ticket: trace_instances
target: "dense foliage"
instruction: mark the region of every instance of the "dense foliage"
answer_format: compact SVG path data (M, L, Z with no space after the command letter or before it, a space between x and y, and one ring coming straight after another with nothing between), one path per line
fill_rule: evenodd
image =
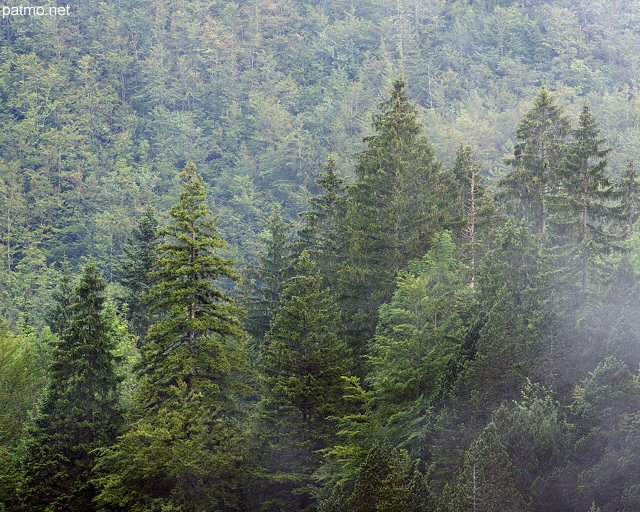
M71 2L69 16L8 16L0 24L0 411L0 510L421 512L628 512L640 509L640 382L636 371L640 363L640 180L633 160L640 149L638 67L640 6L628 1L438 0L272 0L120 0Z

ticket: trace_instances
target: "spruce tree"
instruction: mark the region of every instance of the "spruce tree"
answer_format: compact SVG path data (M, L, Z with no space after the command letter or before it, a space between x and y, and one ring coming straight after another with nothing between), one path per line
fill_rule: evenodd
M298 251L306 250L318 265L320 270L330 284L335 286L337 275L337 267L343 256L344 242L339 236L337 225L340 218L344 215L345 201L345 180L338 175L334 161L329 159L325 172L315 181L321 190L321 194L308 200L310 209L300 214L305 220L305 226L298 232L299 238L297 245Z
M53 361L50 368L50 383L41 407L27 433L24 445L24 472L20 491L23 511L74 511L83 512L95 510L92 500L97 492L91 478L95 459L95 450L113 443L121 427L121 412L119 408L117 391L118 381L115 372L115 361L108 324L103 317L103 294L105 285L93 262L86 266L75 292L75 299L71 307L69 325L53 352Z
M617 205L620 193L606 175L607 157L611 149L602 146L607 142L599 137L599 128L588 107L584 106L581 113L578 126L573 132L574 141L567 145L562 168L559 172L561 183L552 202L554 213L551 217L554 227L552 235L553 251L557 263L563 274L557 282L563 284L569 302L563 306L571 311L578 307L583 310L588 304L593 277L596 257L609 253L619 247L618 236L614 233L617 227L624 228L624 208Z
M45 315L45 321L54 334L60 335L69 327L71 314L71 306L73 299L73 291L72 278L68 262L63 261L62 275L56 289L52 294L53 303L48 309Z
M356 180L347 190L346 212L341 228L348 243L347 255L340 268L340 287L341 301L356 353L361 356L364 352L364 343L373 336L379 305L389 300L395 286L395 275L412 259L422 256L429 247L435 233L459 224L460 219L455 216L456 185L451 172L443 172L417 118L417 109L407 98L404 81L398 79L393 86L390 99L381 104L381 113L373 116L373 124L376 134L364 139L368 148L357 156Z
M120 266L120 283L128 290L125 299L128 304L128 319L135 334L142 338L147 334L151 321L147 296L153 283L152 273L158 256L157 252L158 238L158 222L151 207L147 207L138 225L133 229L124 249L125 256Z
M571 130L570 121L557 104L555 98L543 87L535 99L533 108L524 116L516 131L516 143L513 157L504 161L514 169L498 183L502 188L501 197L508 202L509 207L516 217L525 219L536 232L546 233L549 214L549 197L554 194L558 181L557 173L562 164L566 139Z
M281 296L287 281L293 273L292 254L292 248L289 242L289 227L282 218L280 207L276 206L266 223L264 232L260 238L263 248L263 253L259 255L260 265L255 270L256 278L252 295L244 300L247 311L247 318L245 323L247 330L256 340L258 345L262 345L263 339L278 309Z
M267 334L262 366L265 397L260 405L260 431L264 432L263 439L263 466L268 476L261 492L265 494L264 503L277 503L281 510L312 510L315 502L311 492L314 486L313 474L320 464L319 450L327 448L335 439L334 425L329 418L347 412L347 405L343 398L344 390L343 377L351 376L350 355L345 343L338 335L340 316L335 301L323 284L323 280L307 253L303 252L296 268L297 274L284 290L281 307Z
M216 252L226 244L217 233L214 220L206 203L204 182L191 163L181 175L183 188L178 203L170 209L171 224L158 232L163 240L158 247L157 269L152 275L157 281L150 290L151 310L160 317L150 328L144 344L138 369L140 385L127 431L112 448L103 451L100 461L102 492L97 502L106 507L120 506L129 511L176 510L237 510L239 503L241 476L239 466L242 456L237 422L239 414L237 399L244 389L241 376L246 370L246 360L242 344L244 336L238 317L240 311L221 287L220 279L235 279L236 275L232 268L233 261L219 256Z
M497 213L493 198L483 184L481 173L482 169L480 164L473 160L471 148L460 146L457 152L452 171L459 188L458 206L465 221L464 226L459 235L462 245L464 256L470 267L470 283L474 287L477 266L482 257L483 242L489 240L491 227L497 223Z
M623 218L626 219L626 235L629 236L634 232L636 223L640 217L640 182L638 178L638 173L635 164L632 160L626 168L619 186Z

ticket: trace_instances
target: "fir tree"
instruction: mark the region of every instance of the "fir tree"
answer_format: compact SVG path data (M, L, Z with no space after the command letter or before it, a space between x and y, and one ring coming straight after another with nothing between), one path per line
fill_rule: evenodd
M216 252L226 244L218 234L206 202L205 184L192 163L181 175L184 191L169 213L173 223L158 232L164 238L158 247L157 269L152 275L157 281L150 290L151 308L160 318L149 328L138 367L140 386L131 416L131 425L115 446L102 452L99 503L104 506L120 506L130 511L175 510L236 510L239 502L241 447L237 425L238 414L237 397L245 389L240 376L246 371L246 360L242 345L244 334L238 319L240 311L216 281L225 278L235 278L231 260L220 257Z
M535 99L533 108L524 116L516 131L516 143L513 158L506 159L505 163L514 169L498 183L502 188L501 197L508 202L511 210L518 218L526 219L530 226L537 232L546 233L549 213L549 197L554 194L558 179L557 173L562 164L566 137L569 135L571 128L569 118L562 113L562 108L556 105L555 98L543 87Z
M609 253L618 246L616 242L619 237L614 234L617 223L623 227L623 217L624 209L615 204L620 194L607 177L605 172L610 149L602 147L606 141L600 138L598 126L586 105L581 112L578 128L573 131L574 141L567 145L563 168L559 172L562 181L552 201L554 214L551 218L554 225L554 230L552 240L554 244L553 250L557 264L562 270L562 279L558 280L569 292L569 303L563 306L571 310L578 306L584 310L587 304L590 284L594 271L593 265L597 256Z
M53 304L49 307L45 317L45 321L53 333L60 335L69 327L71 314L71 307L73 299L73 291L72 278L68 262L63 262L62 274L56 290L52 294Z
M341 266L341 299L356 354L363 355L364 342L372 337L380 304L389 300L394 288L396 275L410 260L421 256L426 252L435 233L458 224L460 219L455 219L455 202L456 186L451 172L443 172L427 139L422 135L423 127L418 123L416 107L410 103L404 90L405 83L398 79L393 86L390 99L381 104L382 113L373 116L373 126L377 133L365 139L368 148L357 156L356 180L347 190L346 215L340 227L348 243L347 256Z
M311 495L314 482L312 476L320 461L319 450L329 447L335 436L333 425L329 418L346 412L347 406L342 397L344 393L343 377L350 376L350 355L344 341L338 337L340 318L336 303L322 283L322 279L307 253L303 252L296 268L297 274L284 290L280 311L276 316L267 335L262 367L265 397L260 406L260 420L264 433L264 465L269 477L262 490L268 496L263 503L279 503L279 510L311 510L315 502Z
M452 171L459 188L459 205L465 224L460 235L466 260L470 267L470 285L475 286L476 269L482 256L482 246L489 236L492 225L496 223L497 213L493 199L483 184L481 173L482 169L479 163L473 160L471 148L460 146L457 152Z
M142 338L146 335L151 321L147 296L154 281L151 273L154 269L157 258L158 232L158 223L151 207L147 207L139 224L132 230L131 235L124 248L124 258L120 267L120 282L128 290L125 299L128 304L128 319L135 334Z
M289 236L289 228L282 218L280 207L275 207L265 226L265 230L261 238L263 246L263 254L259 255L260 263L259 267L255 269L256 277L255 289L252 296L245 299L247 314L247 319L245 323L248 332L254 336L260 346L278 309L282 293L287 281L292 274L292 247L288 240Z
M337 274L337 266L343 255L344 245L338 234L337 223L344 214L345 202L345 180L339 177L333 160L329 160L325 171L315 182L321 190L321 194L309 200L309 210L300 214L305 220L305 226L298 232L299 238L297 245L299 251L306 250L317 264L323 275L327 276L327 280L330 284L335 286Z
M53 361L50 368L50 383L45 398L32 426L28 429L24 447L24 475L21 485L22 511L88 511L96 509L92 501L97 492L91 478L95 459L95 450L113 443L121 427L121 412L118 405L117 387L118 381L115 372L115 361L109 328L102 312L104 300L102 296L105 286L93 262L86 266L75 293L75 299L71 309L69 325L53 352Z

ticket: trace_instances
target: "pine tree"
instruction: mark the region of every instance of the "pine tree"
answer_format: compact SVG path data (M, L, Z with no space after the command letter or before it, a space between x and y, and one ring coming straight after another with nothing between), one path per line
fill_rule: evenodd
M622 213L627 222L626 236L630 236L634 231L634 227L640 216L640 182L638 179L638 173L634 162L632 160L626 168L619 186L620 190L620 198L623 209Z
M430 397L437 389L439 378L447 365L453 358L465 335L476 301L474 292L468 281L468 268L455 257L456 248L448 231L435 236L432 248L419 260L412 261L404 272L397 278L397 289L390 302L381 306L376 335L368 347L368 358L370 365L368 379L374 390L379 401L379 414L394 416L396 423L401 416L407 414L412 402Z
M459 207L465 220L464 228L460 234L463 246L463 252L471 270L470 277L471 286L475 285L476 268L482 256L482 246L489 236L491 227L496 221L497 213L493 199L482 182L481 167L479 163L473 160L471 148L460 146L457 152L452 171L459 188Z
M245 389L241 376L246 370L246 359L242 345L244 334L237 316L241 313L228 295L219 288L221 279L234 279L233 261L219 256L216 251L226 245L218 234L206 202L205 184L192 163L181 175L184 191L169 213L173 223L159 231L162 241L158 247L159 256L153 276L157 281L150 290L151 308L160 318L149 329L138 366L140 389L135 398L130 427L112 448L103 451L100 460L102 490L97 502L103 506L119 506L131 511L174 510L236 510L239 505L241 480L240 464L243 457L237 423L239 415L237 398Z
M345 180L339 177L333 160L329 160L325 172L315 181L323 193L309 200L309 210L300 214L305 220L305 226L298 232L299 238L297 246L299 252L306 250L318 265L330 284L335 286L338 264L341 259L344 247L338 233L337 224L340 218L344 216L345 200Z
M45 321L53 333L60 335L69 327L71 314L71 306L73 298L73 291L72 278L68 262L64 260L63 265L62 274L56 290L52 294L53 304L49 307L45 317Z
M562 108L556 105L555 98L543 87L535 99L533 108L524 116L516 131L516 143L513 158L506 159L505 163L514 169L498 183L502 188L501 197L508 202L512 212L519 218L525 219L536 232L546 233L549 213L549 197L555 193L558 180L557 173L562 164L565 141L571 130L570 122L567 116L563 115Z
M159 231L162 241L158 247L157 269L151 276L158 281L150 290L151 310L161 315L159 321L152 325L146 338L139 370L142 382L141 399L145 406L152 410L165 400L164 390L183 380L189 389L199 390L206 402L219 407L224 404L232 404L232 390L238 386L234 374L244 366L243 353L240 344L244 334L238 319L240 311L225 292L215 287L214 283L224 278L236 279L236 274L232 267L235 261L218 256L215 251L227 245L218 234L210 211L206 205L206 195L202 178L197 173L193 164L188 164L182 175L184 189L177 204L171 208L169 214L173 223Z
M140 222L133 230L124 248L125 257L120 266L120 282L128 290L125 299L129 307L128 312L128 319L135 334L142 338L146 335L151 322L147 297L153 283L152 273L158 256L157 252L158 238L158 222L151 207L147 207Z
M451 503L444 504L451 512L489 512L498 511L527 512L529 508L525 498L521 494L514 480L515 468L504 446L494 423L490 423L484 430L479 438L474 441L467 451L464 462L464 466L457 479L455 492Z
M113 443L121 427L121 412L119 408L117 391L118 379L115 373L115 362L109 329L102 312L104 300L102 296L105 286L93 262L86 266L75 293L75 300L72 306L69 325L53 352L53 361L50 368L50 383L45 398L32 426L28 429L24 447L24 473L21 485L22 511L85 511L95 510L92 500L97 492L91 478L95 459L95 450Z
M390 299L394 287L396 274L412 259L422 256L429 247L434 234L460 222L455 217L456 186L451 172L443 172L427 139L422 135L423 127L418 123L416 107L410 103L404 90L405 83L398 79L393 86L390 99L381 104L381 113L373 116L373 125L377 134L364 139L368 148L359 154L356 169L356 181L348 188L345 217L341 225L345 239L349 241L347 257L341 265L340 276L342 282L340 287L341 301L356 354L363 355L365 342L373 336L379 306Z

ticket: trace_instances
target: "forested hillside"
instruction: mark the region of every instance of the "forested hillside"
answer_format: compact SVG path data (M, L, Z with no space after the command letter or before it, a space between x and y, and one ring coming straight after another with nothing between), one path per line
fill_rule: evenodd
M640 152L640 5L628 1L464 0L246 0L88 0L69 3L68 16L3 16L0 28L0 510L20 511L617 512L640 511L640 286L640 182L634 161Z

